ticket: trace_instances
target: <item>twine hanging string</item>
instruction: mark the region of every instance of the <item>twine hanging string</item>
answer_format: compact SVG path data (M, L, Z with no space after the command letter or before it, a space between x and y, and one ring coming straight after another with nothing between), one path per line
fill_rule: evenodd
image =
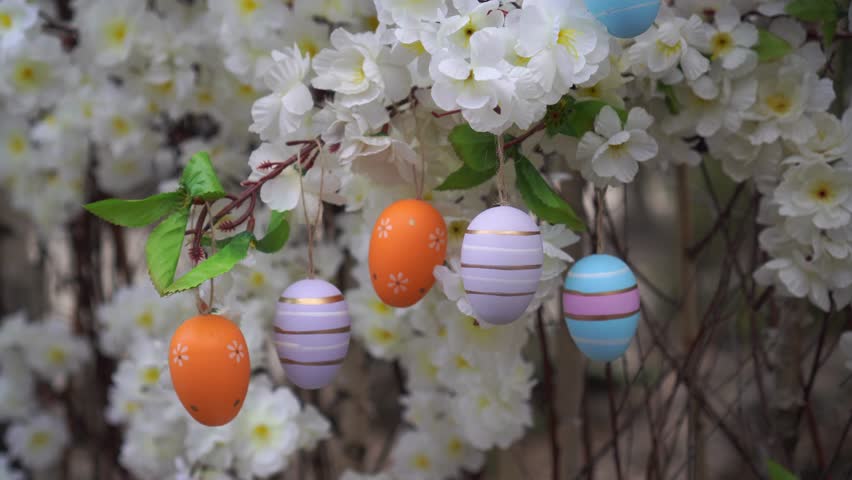
M496 147L498 163L498 168L496 176L496 185L498 193L498 201L499 205L504 206L508 204L506 189L504 165L505 161L504 143L504 139L502 135L497 135Z
M322 214L323 206L322 197L324 186L324 169L321 163L319 164L320 172L320 181L317 211L313 223L309 218L303 182L303 178L305 171L305 166L302 162L301 149L297 155L298 174L301 198L307 232L308 262L308 270L307 274L309 278L314 278L315 274L314 257L314 249L315 227L319 224ZM315 158L321 162L320 157L322 150L322 144L317 140L317 155Z
M415 186L416 196L417 200L422 200L425 184L425 154L423 151L423 146L424 144L421 139L420 132L418 127L416 114L415 110L417 105L417 100L414 94L414 90L413 89L409 97L409 104L411 109L414 126L415 137L417 141L418 151L420 162L420 169L418 174L417 164L412 164L413 180Z
M596 226L595 227L596 244L595 253L600 254L604 253L604 242L603 221L603 217L606 187L595 189L597 204L595 219Z
M203 315L207 315L211 313L214 300L214 279L210 278L210 289L207 302L204 301L201 296L200 287L195 288L196 306L199 313ZM215 236L216 232L215 218L213 214L211 203L205 201L204 207L199 214L199 216L210 215L210 221L211 255L215 255L217 249Z

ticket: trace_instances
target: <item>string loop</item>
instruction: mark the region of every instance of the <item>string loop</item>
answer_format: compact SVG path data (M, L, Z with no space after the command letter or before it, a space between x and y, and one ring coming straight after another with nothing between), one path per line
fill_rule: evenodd
M498 203L502 206L508 205L508 197L506 191L504 164L505 163L504 140L503 135L497 135L496 150L497 151L498 167L496 178L496 185L498 193Z

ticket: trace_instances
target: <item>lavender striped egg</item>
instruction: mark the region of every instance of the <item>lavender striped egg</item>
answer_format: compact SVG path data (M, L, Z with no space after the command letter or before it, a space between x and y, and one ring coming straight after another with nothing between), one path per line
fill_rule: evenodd
M575 344L585 355L594 360L609 362L618 358L626 351L636 330L640 316L640 296L636 280L629 266L619 259L610 255L597 254L586 257L577 262L569 271L565 281L563 295L563 308L567 325Z
M468 227L462 243L461 264L461 273L466 295L478 319L490 324L503 325L518 319L528 307L538 286L542 272L543 246L539 228L527 213L509 206L499 206L484 211L474 218Z
M289 379L298 386L305 389L318 389L330 384L344 360L347 353L350 337L350 318L345 300L340 290L328 282L317 279L305 279L292 284L284 291L279 299L274 324L274 339L280 361Z

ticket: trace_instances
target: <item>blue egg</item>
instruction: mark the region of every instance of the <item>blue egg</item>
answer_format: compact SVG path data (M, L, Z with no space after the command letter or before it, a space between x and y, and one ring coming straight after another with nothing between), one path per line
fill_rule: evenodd
M656 19L660 6L660 0L584 0L587 8L608 30L611 35L621 38L634 38L649 29Z
M616 257L602 254L594 254L586 257L577 262L569 271L566 277L563 293L563 309L567 326L574 342L585 355L594 360L608 362L619 358L627 349L635 333L641 316L640 309L640 296L636 279L628 265Z

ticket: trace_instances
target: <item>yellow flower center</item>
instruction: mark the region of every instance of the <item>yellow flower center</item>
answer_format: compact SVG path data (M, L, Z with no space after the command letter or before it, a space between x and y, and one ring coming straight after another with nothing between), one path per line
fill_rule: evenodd
M160 370L156 367L151 366L143 369L141 377L144 384L149 385L155 384L159 381L160 377Z
M316 56L319 51L319 47L313 39L309 37L305 37L297 42L298 47L301 52L308 54L312 57Z
M367 28L368 31L375 31L378 27L380 23L377 16L373 15L366 18L365 21Z
M266 284L266 276L261 272L256 272L251 273L250 280L250 284L255 288L259 288Z
M711 38L710 45L711 43L712 57L715 59L728 53L733 50L736 44L730 33L724 32L718 32Z
M128 121L124 117L118 116L114 116L111 122L113 133L117 136L123 136L128 134L130 130L130 126Z
M24 60L18 64L13 77L17 86L21 90L32 90L37 88L42 81L45 75L44 66L32 61Z
M412 464L415 469L426 471L431 469L431 461L427 455L423 454L416 454L412 459Z
M208 90L202 90L198 92L197 97L198 102L203 105L211 105L214 101L214 97L212 93Z
M265 443L269 441L271 434L269 427L265 424L258 424L252 431L252 437L258 442Z
M558 34L557 43L562 46L572 54L575 58L579 58L579 53L574 43L579 33L576 29L561 29Z
M256 91L250 84L240 83L237 88L238 92L241 96L254 98L256 95Z
M150 331L153 326L154 322L154 316L150 309L147 309L135 318L136 325L146 330Z
M371 328L371 337L378 343L386 344L390 343L395 340L395 334L389 330L378 327Z
M37 449L46 446L50 441L50 433L42 431L39 431L32 434L30 438L30 446Z
M478 409L483 410L487 408L491 405L491 401L487 396L483 395L479 397L478 404Z
M118 19L107 24L106 29L106 36L107 42L113 46L120 46L124 44L128 35L128 27L127 22L123 19Z
M7 13L4 12L0 13L0 27L7 30L11 29L13 24L12 16Z
M172 93L175 84L171 81L167 81L162 83L152 85L155 92L161 95L166 95Z
M416 42L405 44L402 45L413 51L418 56L423 54L426 53L425 47L424 47L420 41L416 41Z
M129 401L125 403L125 410L128 414L132 414L136 413L139 409L140 407L138 403L134 401Z
M239 8L240 14L244 16L249 15L253 13L257 10L259 6L257 0L239 0Z
M93 116L93 107L91 103L87 103L83 105L82 110L83 116L88 119L91 119Z
M812 199L818 202L828 204L835 200L837 194L832 185L826 181L822 181L815 184L810 190L810 194Z
M371 302L371 306L374 311L382 315L387 315L392 312L392 308L379 300L374 300Z
M470 369L471 367L470 363L461 355L457 355L455 359L455 362L456 366L459 370L466 369Z
M679 41L673 45L669 45L664 42L660 40L656 40L656 48L666 57L673 56L679 54L681 50L681 45Z
M453 437L447 445L447 449L451 456L458 456L462 452L463 448L463 444L458 437Z
M578 93L583 96L588 97L599 98L601 95L601 90L597 84L586 88L579 88Z
M789 112L792 107L792 103L789 97L783 93L779 92L771 95L766 98L765 102L769 109L779 115L783 115Z
M65 361L67 357L67 354L65 350L58 346L54 346L49 350L47 354L47 358L50 364L55 365L62 365Z
M16 155L20 155L24 153L26 149L27 145L26 139L22 135L18 134L13 134L8 140L7 147L11 154Z

